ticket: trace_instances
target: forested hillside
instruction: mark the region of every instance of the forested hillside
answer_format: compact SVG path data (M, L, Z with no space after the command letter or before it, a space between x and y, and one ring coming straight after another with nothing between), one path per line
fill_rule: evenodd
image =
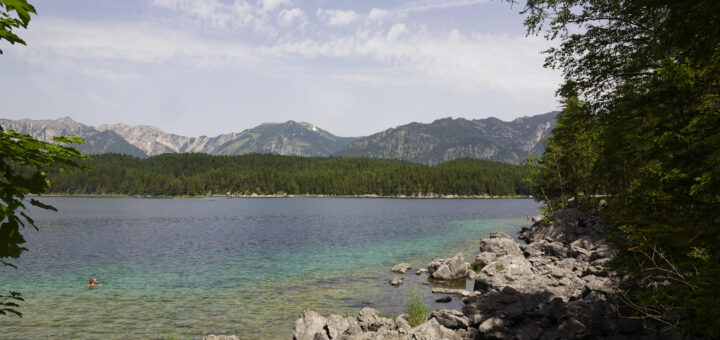
M233 156L221 156L202 154L165 154L143 159L117 154L93 155L83 163L93 171L81 173L69 173L49 171L51 186L50 192L57 194L110 194L133 195L204 195L208 193L261 194L275 194L281 192L290 194L359 195L365 194L414 196L432 193L442 195L527 195L531 193L526 178L526 170L519 166L480 160L463 159L444 163L437 166L428 166L398 161L357 158L309 158L261 154L253 154Z

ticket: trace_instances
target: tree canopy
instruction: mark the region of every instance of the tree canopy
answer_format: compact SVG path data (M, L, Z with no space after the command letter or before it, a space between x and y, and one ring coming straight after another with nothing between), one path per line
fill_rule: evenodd
M554 208L577 205L588 208L601 198L608 202L602 218L618 228L616 242L621 250L613 264L624 276L622 296L635 308L639 317L669 326L680 326L687 332L707 336L720 337L720 307L714 295L720 287L720 108L720 1L528 0L524 10L528 32L559 40L559 45L547 50L546 66L562 69L564 81L558 92L565 99L563 112L558 116L558 126L548 140L545 154L532 162L536 188L546 193L545 200Z
M272 194L283 193L299 195L359 195L372 194L388 196L404 195L411 196L434 194L443 195L527 195L531 193L525 169L519 166L496 162L471 159L462 159L431 166L391 160L381 160L362 158L341 158L303 157L257 154L226 156L202 154L164 154L144 159L115 154L93 155L82 163L94 170L88 173L66 173L55 170L47 172L52 184L50 188L51 193L80 195L89 194L100 195L104 194L166 196L205 195L209 192L220 194L228 192L235 194Z

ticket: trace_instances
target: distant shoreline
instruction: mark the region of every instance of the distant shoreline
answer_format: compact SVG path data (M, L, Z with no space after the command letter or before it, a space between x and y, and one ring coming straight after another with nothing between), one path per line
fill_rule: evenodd
M282 195L277 194L269 195L264 195L252 194L250 195L232 195L232 198L371 198L394 199L523 199L534 198L530 195L498 195L494 196L486 195L431 195L417 196L395 195L389 196L372 194L356 195L290 195L292 194ZM81 197L104 198L139 198L147 199L151 198L158 199L191 199L218 198L222 199L228 197L225 195L213 195L209 196L203 195L194 196L190 195L180 196L158 195L138 195L106 194L102 195L94 194L61 194L53 193L40 195L39 197Z

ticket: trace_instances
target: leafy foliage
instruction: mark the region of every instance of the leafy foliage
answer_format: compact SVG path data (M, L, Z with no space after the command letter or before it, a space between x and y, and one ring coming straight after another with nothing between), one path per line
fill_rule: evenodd
M13 315L22 316L22 313L17 310L19 306L16 301L25 301L22 297L21 293L15 291L11 291L6 295L0 295L0 315L15 314Z
M356 158L309 158L261 154L222 156L203 154L165 154L143 159L114 154L93 155L84 164L93 169L91 173L65 173L57 171L48 172L52 183L51 192L63 194L80 194L159 195L171 196L192 195L204 195L210 192L215 193L270 194L353 195L372 194L392 196L397 195L439 194L474 195L530 195L530 187L526 180L526 171L519 166L487 161L466 159L449 162L436 166L428 166L397 161Z
M26 42L13 32L13 29L20 28L27 28L30 20L30 14L36 14L35 8L25 0L0 0L0 41L5 40L12 44L18 43L24 45ZM0 54L2 54L2 50L0 48Z
M562 69L565 80L558 93L566 98L563 111L543 155L531 162L531 177L551 210L568 206L590 206L602 197L609 204L603 211L603 219L619 227L615 240L621 250L614 262L615 268L624 274L623 295L638 317L670 326L679 326L692 334L720 337L720 301L713 297L720 287L720 112L720 1L528 0L524 11L529 32L560 40L560 45L547 50L546 65Z
M27 194L43 194L51 186L44 171L45 167L55 167L54 171L65 172L73 168L82 167L76 162L83 156L73 148L63 146L62 144L83 143L78 137L57 137L53 140L60 144L47 143L35 139L28 135L18 134L11 130L5 130L0 126L0 193L0 260L4 265L14 266L3 259L10 258L18 258L23 250L27 250L21 245L26 242L18 229L27 225L37 229L32 218L25 213ZM28 200L30 205L44 209L56 210L52 207L32 198Z

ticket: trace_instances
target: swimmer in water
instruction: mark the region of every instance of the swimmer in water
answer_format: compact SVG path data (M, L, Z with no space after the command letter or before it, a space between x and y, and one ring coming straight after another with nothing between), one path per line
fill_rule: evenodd
M87 283L89 287L95 287L93 286L98 285L101 283L99 282L98 282L96 278L92 278L87 282L89 283Z

